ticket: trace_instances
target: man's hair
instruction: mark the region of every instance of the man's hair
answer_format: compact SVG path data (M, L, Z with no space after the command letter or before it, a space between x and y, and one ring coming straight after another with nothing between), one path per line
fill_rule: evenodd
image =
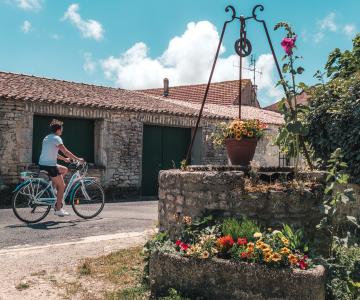
M62 129L63 123L64 122L54 119L53 119L50 124L50 129L52 133L56 133L57 130Z

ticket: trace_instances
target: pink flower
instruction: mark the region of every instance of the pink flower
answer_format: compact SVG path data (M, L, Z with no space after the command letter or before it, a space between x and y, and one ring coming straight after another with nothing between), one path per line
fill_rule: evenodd
M294 38L284 38L281 43L282 48L283 48L287 55L291 55L292 54L292 50L295 46L295 43L297 36L292 37Z
M175 244L177 244L175 245L179 247L181 244L182 243L181 240L177 240Z

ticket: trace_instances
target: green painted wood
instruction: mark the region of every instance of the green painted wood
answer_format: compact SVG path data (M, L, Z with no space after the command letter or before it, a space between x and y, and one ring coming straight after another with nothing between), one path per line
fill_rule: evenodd
M94 163L94 121L86 119L63 118L48 116L34 116L33 125L33 146L32 159L34 163L38 163L41 151L43 137L50 133L49 127L50 121L54 118L58 119L64 122L64 128L62 138L65 146L72 152L79 157L83 157L87 162Z
M191 128L164 127L160 126L144 125L143 138L143 149L142 172L142 194L145 196L155 196L158 192L158 174L160 170L169 169L180 166L180 161L186 157L186 152L190 142L191 134Z

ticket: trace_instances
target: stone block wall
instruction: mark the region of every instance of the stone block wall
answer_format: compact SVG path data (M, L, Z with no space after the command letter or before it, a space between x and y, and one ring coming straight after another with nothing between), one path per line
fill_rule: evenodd
M215 258L209 259L203 259L189 258L174 254L168 254L160 252L154 252L151 257L149 266L150 274L151 300L166 296L170 288L174 288L184 296L193 299L203 299L214 300L227 299L238 300L245 299L262 300L269 299L286 300L290 299L295 300L325 300L325 269L321 266L316 266L315 268L307 270L270 268L264 265L254 264L243 262L237 262Z
M320 206L323 196L322 178L321 173L307 174L315 181L320 182L311 189L298 190L292 189L281 191L269 190L265 192L246 192L244 188L244 172L236 170L230 171L212 169L214 170L191 171L169 170L160 172L159 179L159 220L160 230L168 231L172 239L178 238L182 227L182 216L189 216L195 219L201 217L205 213L210 213L222 216L247 217L255 220L265 227L281 228L283 224L288 224L298 228L304 228L306 236L310 239L315 239L319 246L327 242L322 232L315 231L316 226L322 218L322 211ZM360 219L360 195L357 193L357 201L345 206L341 210Z
M53 115L59 118L64 117L83 118L95 120L95 165L100 167L98 173L101 182L110 193L110 198L118 198L127 194L138 195L141 189L143 124L195 128L196 118L156 113L121 111L47 103L28 102L19 100L7 100L0 98L0 176L2 183L11 187L19 182L18 174L22 171L33 167L32 158L33 115ZM215 149L209 139L215 125L219 120L204 118L201 122L202 139L201 164L223 164L227 163L226 149ZM273 151L269 143L264 140L259 142L256 157L266 165L277 165L278 161L277 157L271 162L265 157ZM8 193L0 193L0 202Z

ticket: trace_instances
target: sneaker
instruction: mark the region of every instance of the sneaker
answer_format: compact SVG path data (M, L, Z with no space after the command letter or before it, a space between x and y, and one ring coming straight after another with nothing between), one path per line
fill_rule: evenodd
M59 210L55 210L54 215L61 217L68 216L71 214L67 212L62 208Z

